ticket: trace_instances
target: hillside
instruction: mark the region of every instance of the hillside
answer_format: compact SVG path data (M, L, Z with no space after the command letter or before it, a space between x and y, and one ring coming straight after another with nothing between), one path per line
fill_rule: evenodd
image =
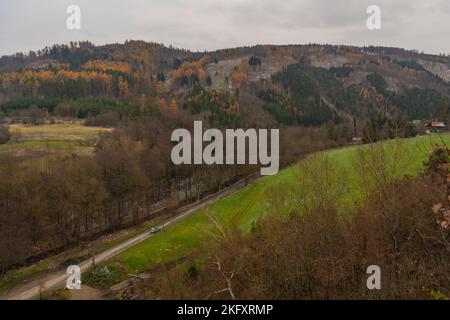
M116 125L121 120L160 112L164 110L188 109L195 114L205 114L214 122L225 125L232 123L265 125L273 123L310 125L318 126L328 122L347 123L355 135L361 135L369 119L374 126L383 127L393 119L424 120L439 119L445 121L449 105L450 57L436 56L393 48L319 45L256 46L218 50L213 52L196 53L140 41L129 41L124 44L97 46L87 42L72 43L68 46L57 45L35 52L2 57L0 61L0 103L2 111L0 118L13 119L22 117L19 111L35 106L56 117L99 117L98 121Z
M124 252L107 264L111 274L106 275L101 272L102 265L92 272L98 276L87 274L88 284L104 288L128 278L127 274L139 274L146 271L152 274L152 270L163 264L177 263L182 264L186 260L201 264L202 249L209 242L216 240L217 230L215 224L219 223L226 233L234 234L236 227L250 234L256 222L269 214L287 218L291 212L305 205L302 201L318 196L314 180L320 181L323 161L329 162L333 168L334 176L328 177L327 194L333 194L335 202L344 216L364 202L368 188L373 191L369 177L362 177L358 168L361 164L361 156L366 157L365 165L370 166L369 162L374 152L382 154L385 169L395 180L400 180L407 176L416 176L423 171L423 164L431 148L438 143L450 143L450 135L436 136L431 136L389 141L370 146L352 147L326 151L312 155L293 166L283 170L277 176L261 178L238 192L218 201L204 210L198 211L175 225L169 227L157 235Z

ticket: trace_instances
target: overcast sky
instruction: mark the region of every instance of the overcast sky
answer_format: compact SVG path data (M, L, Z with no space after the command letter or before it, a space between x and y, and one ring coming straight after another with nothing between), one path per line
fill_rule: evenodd
M0 55L40 49L47 45L88 39L96 44L123 42L128 39L152 41L199 51L238 46L260 44L325 43L358 45L374 45L393 46L433 53L450 53L450 0L67 0L0 0ZM371 31L366 28L366 8L372 4L379 5L382 13L382 30ZM68 30L66 26L66 8L70 5L78 5L81 9L81 30Z

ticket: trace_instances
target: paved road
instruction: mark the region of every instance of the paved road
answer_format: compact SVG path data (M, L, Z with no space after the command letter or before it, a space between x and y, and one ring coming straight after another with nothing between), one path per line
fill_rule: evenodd
M0 300L22 300L31 299L39 295L40 290L44 291L51 289L56 289L65 287L68 276L64 268L29 282L25 284L19 285L0 297ZM176 223L196 211L200 210L221 198L235 192L245 186L249 180L253 179L258 175L251 175L220 191L203 199L199 202L185 207L180 210L180 214L160 225L158 227L162 229ZM96 255L95 258L95 263L101 263L119 254L124 251L149 238L159 234L152 235L148 232L145 232L121 243ZM88 270L92 265L92 259L88 259L78 264L82 272Z

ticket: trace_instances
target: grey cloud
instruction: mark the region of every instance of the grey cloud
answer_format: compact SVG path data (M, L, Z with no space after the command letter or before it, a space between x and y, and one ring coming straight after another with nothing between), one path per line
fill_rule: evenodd
M2 0L0 11L0 54L8 54L18 51L35 50L54 43L66 43L70 41L89 40L98 44L113 42L122 42L128 39L138 39L161 42L194 50L211 50L219 48L262 43L272 43L276 44L318 42L361 45L385 45L412 48L434 53L450 52L450 1L443 0L282 0L125 0ZM70 3L80 5L82 12L82 31L70 31L65 28L66 15L65 10ZM383 27L381 31L368 31L365 26L367 16L365 10L370 3L381 6Z

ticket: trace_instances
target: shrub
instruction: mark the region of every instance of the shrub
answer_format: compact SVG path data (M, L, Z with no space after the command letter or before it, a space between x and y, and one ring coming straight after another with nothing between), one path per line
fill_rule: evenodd
M83 275L82 279L82 283L85 283L93 287L98 288L106 288L118 282L119 272L114 268L110 266L96 266L91 269Z
M111 127L117 127L120 121L120 114L116 112L107 112L102 114L101 114L94 117L88 117L85 121L85 125L88 126Z
M439 165L445 164L450 162L450 158L449 157L447 148L443 146L437 145L432 149L432 150L429 155L428 159L424 163L425 170L428 172L435 172L439 169Z
M69 290L65 289L59 289L55 291L49 291L41 292L39 296L39 299L42 300L70 300L71 296L71 294Z
M250 57L249 61L249 65L254 66L262 65L261 64L261 59L259 57L253 56L251 57Z
M11 138L11 135L8 126L1 126L0 124L0 144L4 144L8 142Z

